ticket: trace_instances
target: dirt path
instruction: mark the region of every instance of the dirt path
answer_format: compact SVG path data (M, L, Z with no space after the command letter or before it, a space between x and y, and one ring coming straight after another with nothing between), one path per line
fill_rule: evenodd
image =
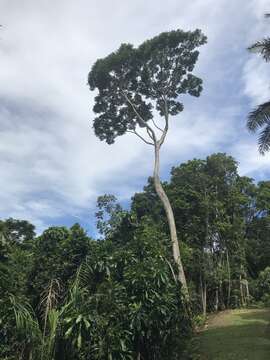
M191 358L195 360L199 359L204 360L270 360L270 309L247 309L243 310L225 311L210 318L204 330L198 336L195 340L197 350L197 354Z

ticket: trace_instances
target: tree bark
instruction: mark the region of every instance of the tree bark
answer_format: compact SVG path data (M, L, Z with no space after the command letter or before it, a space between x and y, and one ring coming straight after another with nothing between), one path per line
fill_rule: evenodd
M241 301L241 305L244 306L245 304L243 291L242 280L242 276L240 273L239 277L240 291Z
M170 232L170 236L172 244L173 257L175 262L177 266L178 272L177 277L182 286L183 291L186 298L188 299L188 289L185 275L182 263L179 245L176 228L174 214L169 200L162 186L159 173L160 171L160 146L161 146L160 142L155 142L155 158L154 173L153 175L154 179L154 183L155 189L163 205L167 218Z
M204 317L206 317L207 309L207 287L205 282L204 281L203 296L203 313Z
M215 294L215 303L214 308L216 312L218 311L219 307L219 291L218 287L216 287Z
M249 283L247 279L246 282L246 290L247 298L247 302L249 302L250 298L249 287Z
M229 258L228 249L226 249L226 257L227 263L228 279L228 285L227 302L227 307L228 309L230 305L231 289L231 274Z
M200 282L201 292L202 308L203 316L206 317L207 307L207 288L205 280L202 279L202 274L200 271Z

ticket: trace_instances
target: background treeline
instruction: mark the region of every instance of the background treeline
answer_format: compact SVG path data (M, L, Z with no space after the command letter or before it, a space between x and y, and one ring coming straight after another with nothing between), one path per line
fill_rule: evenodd
M26 221L11 219L0 221L0 358L8 360L29 359L59 360L94 359L104 360L131 359L143 360L179 359L192 332L194 320L204 316L207 312L244 306L254 303L270 304L270 181L263 181L256 184L251 178L239 176L236 161L231 157L221 153L211 155L204 160L194 159L172 169L170 181L163 184L172 204L190 293L191 309L184 305L172 255L166 216L154 189L152 177L143 191L133 196L130 211L124 210L113 195L105 195L98 198L97 227L101 234L100 241L92 240L78 224L71 227L51 227L36 237L34 226Z

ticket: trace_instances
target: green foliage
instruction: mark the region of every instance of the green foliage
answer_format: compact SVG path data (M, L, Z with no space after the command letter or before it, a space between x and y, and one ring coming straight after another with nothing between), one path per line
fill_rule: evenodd
M52 279L60 279L63 294L67 291L69 283L75 275L78 268L90 251L91 245L91 240L86 234L84 230L76 223L70 230L64 227L52 227L48 229L36 240L33 257L34 257L34 263L30 274L28 283L30 292L35 306L37 306L40 301L40 297L43 291L43 289L47 287Z
M43 321L41 322L38 320L37 315L29 303L24 304L17 302L14 297L11 300L15 314L17 333L18 339L20 343L20 348L19 350L23 359L55 360L55 355L57 342L59 339L60 321L65 309L64 305L59 311L54 307L55 305L52 301L52 297L54 297L54 293L50 289L45 296L44 301L46 305Z
M183 106L179 99L179 95L188 93L198 97L202 89L202 80L191 74L199 54L197 48L206 43L206 38L199 29L192 32L185 32L181 30L165 32L141 44L137 49L130 44L122 44L119 49L106 57L95 62L88 76L88 82L91 90L98 90L93 109L95 113L99 114L94 120L95 134L102 140L106 140L107 144L112 144L117 136L121 136L128 131L134 131L137 126L146 127L146 122L153 118L153 111L157 111L160 116L164 116L164 97L166 97L167 108L168 114L175 115L183 110Z
M25 301L26 297L27 279L32 263L32 257L29 246L26 248L25 244L30 242L33 240L34 232L34 226L26 221L11 219L0 221L0 306L0 358L11 360L13 360L13 356L18 345L18 340L14 334L15 320L13 313L12 305L10 302L10 296L13 294L17 296L21 301Z
M22 243L26 244L30 242L34 239L35 235L35 228L32 224L25 220L19 220L11 218L9 218L3 222L1 221L5 233L7 238L9 239L9 242L14 243Z
M121 224L126 214L119 203L118 204L115 196L110 194L106 194L98 197L97 201L97 205L98 211L96 212L97 224L97 228L101 235L105 236L106 238L110 237L114 234Z
M66 320L66 337L72 339L72 343L76 348L92 354L93 359L132 359L140 353L143 359L164 359L175 359L178 351L184 348L184 341L190 333L190 322L181 304L180 297L180 290L174 279L172 267L167 264L166 252L154 239L144 238L145 230L140 228L135 239L123 249L117 249L112 253L107 253L105 243L100 246L97 257L90 257L82 267L78 275L80 285L79 294L84 300L74 306Z
M257 190L251 179L239 176L237 172L237 164L233 158L224 154L213 154L205 160L195 159L172 169L171 181L164 185L173 207L179 237L182 241L181 246L184 265L188 275L192 306L195 313L200 313L205 306L207 310L221 309L227 306L238 306L249 300L245 280L248 276L247 259L248 244L246 236L247 225L260 215L261 220L262 212L258 212L258 207L264 206L263 215L267 214L266 208L267 204L268 189L267 184L259 184ZM132 208L139 218L148 217L161 230L168 233L164 213L156 196L150 180L148 185L141 194L136 194L133 199ZM263 252L258 247L258 253L263 256ZM202 296L206 296L204 306L202 300ZM240 286L244 293L241 299Z
M270 308L270 294L268 293L266 293L262 296L261 301L262 302L264 307L266 307Z
M270 294L270 267L266 267L264 271L260 272L258 279L258 290L261 295L261 296L265 294Z
M171 179L163 185L170 198L176 217L176 223L184 264L186 269L193 314L185 308L169 243L169 231L165 215L150 178L142 193L133 195L130 211L123 211L114 196L106 195L98 199L98 220L103 233L103 240L92 241L77 223L69 229L64 227L51 227L38 237L29 236L32 227L16 220L0 221L0 284L1 288L0 307L0 358L7 360L83 360L138 359L175 359L183 358L188 340L192 332L192 325L199 326L205 318L205 312L227 308L236 308L247 305L251 298L263 306L268 306L270 289L269 270L270 257L269 238L269 181L254 184L252 179L238 176L237 164L233 158L224 154L214 154L204 159L195 159L172 169Z

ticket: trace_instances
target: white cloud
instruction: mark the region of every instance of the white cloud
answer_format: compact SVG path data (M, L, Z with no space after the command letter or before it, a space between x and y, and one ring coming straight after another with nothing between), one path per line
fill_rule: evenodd
M246 86L245 87L245 93L250 99L252 106L255 106L261 103L270 99L270 82L266 81L270 78L270 68L269 64L262 61L262 58L254 57L247 62L244 68L244 78Z
M258 59L250 58L245 49L253 41L266 33L265 21L260 17L267 9L266 1L195 0L191 2L186 0L150 1L91 1L84 0L55 2L27 0L1 0L1 11L0 68L0 188L0 216L28 218L41 228L64 218L78 216L87 217L97 195L114 191L122 199L130 196L151 173L152 161L151 150L131 136L121 137L113 147L102 143L94 136L91 125L93 97L86 85L88 71L96 58L103 56L117 48L121 42L131 42L136 44L162 31L177 28L191 29L200 28L208 35L209 43L202 50L197 72L205 81L205 91L200 99L186 99L186 111L174 120L168 142L162 153L163 166L216 151L230 151L240 159L247 150L256 152L254 139L247 136L244 129L247 95L253 104L260 100L268 88L264 64ZM250 156L241 166L247 174L259 168L263 169L268 166L265 159Z
M249 58L246 62L243 69L243 78L245 86L244 89L244 93L249 97L251 105L255 106L262 102L263 102L270 98L270 68L269 64L264 62L260 55L256 54L250 54ZM253 0L251 3L251 10L254 14L257 20L252 26L249 32L249 42L247 46L250 46L256 42L264 38L269 36L270 19L263 16L270 11L269 2L266 0Z

